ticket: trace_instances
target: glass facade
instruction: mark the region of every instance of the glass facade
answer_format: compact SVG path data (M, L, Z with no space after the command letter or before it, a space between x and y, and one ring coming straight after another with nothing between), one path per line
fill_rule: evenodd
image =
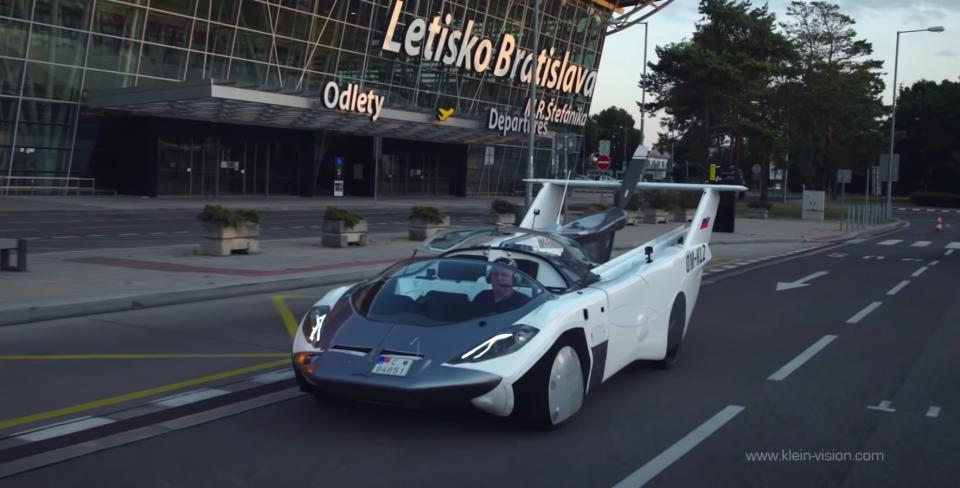
M319 98L326 82L352 83L385 96L387 108L432 113L439 107L454 107L457 116L484 120L490 108L519 114L526 102L529 85L508 77L496 78L489 72L479 73L383 49L392 0L0 0L0 176L96 176L98 117L85 109L84 96L87 91L155 86L211 79L255 89ZM397 23L407 27L414 19L452 13L452 28L463 29L467 20L474 20L473 34L496 40L505 32L514 35L520 48L529 50L532 38L530 0L406 0ZM540 48L553 48L558 58L569 52L569 61L592 71L598 68L608 10L588 0L553 0L543 2ZM483 167L482 148L468 149L468 192L480 190ZM496 168L503 174L512 175L525 156L520 148L497 147L497 165L512 164L513 168ZM590 101L583 95L546 90L553 97L588 111ZM165 153L181 153L183 144L203 146L203 142L161 144ZM551 164L549 150L538 156L538 167L547 172ZM499 178L506 188L515 187L516 178Z

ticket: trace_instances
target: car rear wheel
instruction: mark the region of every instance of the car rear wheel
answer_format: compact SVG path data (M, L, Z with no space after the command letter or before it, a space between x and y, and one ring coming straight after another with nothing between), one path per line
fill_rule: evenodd
M685 297L681 294L676 297L671 312L668 325L667 350L664 359L656 362L656 366L662 369L669 369L675 366L678 360L680 348L683 338L686 317L685 308Z
M517 417L526 424L536 428L545 429L553 428L571 417L582 407L585 389L581 359L575 348L565 340L554 345L516 385L516 403L515 412Z

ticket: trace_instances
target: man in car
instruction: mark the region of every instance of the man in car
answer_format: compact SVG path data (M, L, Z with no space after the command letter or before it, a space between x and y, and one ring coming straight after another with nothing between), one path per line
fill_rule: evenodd
M478 294L473 303L495 313L503 313L521 307L528 301L528 297L515 291L513 287L517 285L515 278L516 272L511 259L499 257L491 267L490 276L491 289Z

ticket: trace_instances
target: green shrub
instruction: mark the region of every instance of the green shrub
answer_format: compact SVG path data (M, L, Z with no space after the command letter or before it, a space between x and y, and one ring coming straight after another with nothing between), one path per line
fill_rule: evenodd
M652 209L671 210L677 205L677 195L673 192L655 190L653 191L647 191L643 193L643 198L646 204L645 207Z
M422 206L416 206L411 209L411 213L409 219L421 219L432 224L443 224L445 215L438 209L434 207Z
M642 207L641 192L634 192L629 198L625 206L626 210L633 211L639 211Z
M255 211L247 209L231 210L219 205L206 205L197 217L199 221L223 227L237 227L243 224L248 223L256 224L259 223L259 216Z
M679 191L679 207L683 209L696 209L699 204L701 196L701 192L689 191Z
M912 203L916 205L941 207L960 208L960 194L919 191L911 194L910 199Z
M516 212L516 206L508 201L498 199L493 201L491 205L492 211L498 214L512 214Z
M752 208L763 209L770 210L771 206L771 204L767 202L761 201L751 201L747 203L747 207Z
M363 219L360 215L347 209L335 207L328 207L325 212L324 219L330 221L342 221L347 229L352 229Z

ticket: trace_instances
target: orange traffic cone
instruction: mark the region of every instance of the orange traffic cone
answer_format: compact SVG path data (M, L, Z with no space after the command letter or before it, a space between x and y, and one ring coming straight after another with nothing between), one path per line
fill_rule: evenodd
M942 232L943 230L943 224L942 217L938 216L935 227L935 231L938 232Z

